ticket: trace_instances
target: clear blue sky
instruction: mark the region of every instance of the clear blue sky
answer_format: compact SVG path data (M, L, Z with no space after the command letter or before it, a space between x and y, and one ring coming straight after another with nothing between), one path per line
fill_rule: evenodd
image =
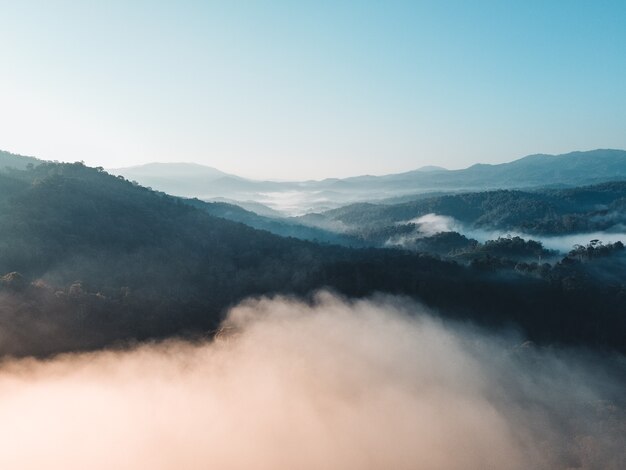
M555 153L596 148L626 148L626 1L376 1L118 1L0 1L0 149L52 159L84 162L109 168L155 161L194 161L246 176L262 178L312 178L396 172L432 163L456 169L477 162L503 162L531 153Z

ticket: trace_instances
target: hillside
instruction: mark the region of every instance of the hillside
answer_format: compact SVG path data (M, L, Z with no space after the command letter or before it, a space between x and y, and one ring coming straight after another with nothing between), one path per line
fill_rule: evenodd
M264 230L283 237L292 237L297 239L355 247L366 246L358 238L324 229L299 223L297 219L269 217L263 216L234 204L222 202L206 202L195 199L185 199L184 202L214 216L241 223L256 229Z
M43 163L31 169L0 171L0 354L28 355L96 348L176 335L208 335L219 323L226 308L246 297L279 293L306 297L318 289L328 288L353 298L380 292L405 295L418 299L443 315L499 327L514 325L536 342L577 344L610 349L623 349L625 299L623 277L608 281L603 273L622 272L623 246L604 250L601 256L576 255L552 266L541 266L536 263L513 263L493 256L475 265L466 266L422 254L396 250L358 250L285 238L214 216L183 200L150 190L83 164Z
M0 170L5 168L26 169L28 165L36 165L42 162L34 157L29 157L10 153L5 151L0 150Z
M0 305L5 306L0 317L0 352L13 354L46 353L104 346L120 341L167 336L189 332L205 333L218 326L225 308L249 296L276 293L305 294L329 285L349 295L362 295L378 290L408 290L418 280L438 271L460 270L453 265L397 253L361 253L330 246L326 247L289 238L283 238L208 214L179 199L155 192L81 164L44 164L27 171L12 170L0 174L0 275ZM371 270L382 275L366 274Z
M462 193L418 198L412 201L395 204L381 204L363 203L350 205L318 214L312 214L298 218L303 223L315 226L330 227L339 225L343 227L346 234L365 236L376 231L432 213L453 218L471 228L477 228L519 231L539 235L553 235L582 232L605 231L626 225L626 180L576 188L526 191L516 190L504 190Z

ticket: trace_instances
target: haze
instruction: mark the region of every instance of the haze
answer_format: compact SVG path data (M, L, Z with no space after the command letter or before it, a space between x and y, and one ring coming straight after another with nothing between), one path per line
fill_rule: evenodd
M351 2L332 3L272 2L84 2L2 1L0 20L0 58L4 72L0 78L0 139L5 150L50 160L83 161L90 165L114 168L156 161L172 162L193 161L246 177L265 179L303 179L400 172L431 164L460 169L476 162L504 162L532 153L559 153L596 148L626 148L626 95L622 79L626 74L626 3L619 1L587 2Z
M476 1L449 0L308 2L289 0L0 1L0 353L0 470L15 470L432 470L626 470L626 2L622 0Z
M131 351L68 355L48 361L24 360L4 363L0 373L0 437L5 446L0 456L1 468L48 469L202 469L206 468L275 470L308 469L509 469L624 468L623 412L608 401L619 397L619 381L611 378L599 361L592 368L584 356L574 351L544 350L520 344L514 335L496 335L436 320L418 305L393 296L350 302L323 292L312 305L284 298L250 300L231 311L222 332L214 342L195 344L172 341L158 345L146 345Z

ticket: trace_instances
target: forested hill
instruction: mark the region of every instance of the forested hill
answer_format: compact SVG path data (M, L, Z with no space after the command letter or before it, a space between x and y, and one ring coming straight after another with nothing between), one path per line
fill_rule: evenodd
M554 267L489 263L467 267L420 254L389 250L357 250L284 238L213 216L172 197L145 188L81 164L42 163L24 170L3 170L0 177L0 354L41 354L101 347L131 341L185 334L205 334L217 326L226 308L248 296L279 293L305 296L319 288L330 288L349 296L364 296L378 291L416 297L442 314L494 325L516 325L530 338L543 343L560 342L623 350L625 298L623 282L594 275L623 258L620 249L610 250L599 258L578 256Z
M342 225L348 234L365 236L369 233L431 213L448 216L472 227L508 230L516 230L533 234L558 234L599 231L606 230L621 224L626 225L626 180L575 188L534 190L536 191L502 190L464 193L430 197L423 196L416 200L397 204L377 204L365 203L355 204L317 214L300 217L302 223L323 226Z
M12 153L0 150L0 170L7 168L26 169L30 165L36 165L42 162L37 159L36 158L13 154Z
M204 211L211 215L244 224L254 228L267 231L285 237L290 237L322 243L329 243L352 247L367 246L360 239L328 230L299 223L297 219L287 218L267 217L245 209L235 204L222 202L207 202L195 199L182 199L188 204Z
M317 288L331 286L348 294L363 295L378 290L386 291L405 290L428 273L461 269L435 260L388 253L357 256L354 251L281 237L213 216L178 199L150 190L84 165L43 163L26 171L10 170L0 174L0 276L7 273L0 285L0 304L3 308L0 320L0 352L21 354L103 346L119 340L161 337L193 331L204 332L218 326L225 308L248 296L277 293L306 294Z
M152 164L111 171L150 187L181 196L205 198L219 196L243 200L259 198L262 193L298 192L313 193L316 200L321 195L331 207L357 201L371 200L423 192L442 191L539 188L537 187L571 187L626 179L626 151L614 149L598 149L557 155L540 154L527 156L510 162L498 164L476 164L464 169L450 170L434 167L424 167L408 172L378 176L369 175L345 178L332 178L316 181L284 182L250 180L222 173L213 168L198 165L174 163L162 164Z

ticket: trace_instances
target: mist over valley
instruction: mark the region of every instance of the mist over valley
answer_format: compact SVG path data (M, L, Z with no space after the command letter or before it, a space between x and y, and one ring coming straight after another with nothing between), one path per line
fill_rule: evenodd
M489 2L281 2L277 1L53 2L4 2L0 11L0 269L0 470L626 470L626 2Z
M461 323L440 320L422 306L403 298L383 296L355 301L320 292L309 304L286 297L251 299L229 311L218 335L212 340L185 342L177 340L145 344L128 349L61 355L46 361L27 359L4 361L0 369L0 434L6 447L0 456L2 468L36 469L43 466L55 468L132 469L206 468L207 462L220 468L301 469L423 468L464 469L589 468L620 469L623 465L625 409L620 379L613 375L613 359L573 350L544 348L525 343L514 333L491 334Z
M7 468L40 468L44 461L53 468L175 468L202 468L208 460L224 468L469 468L621 468L624 463L624 402L625 369L626 253L622 241L626 183L619 181L569 189L504 190L422 195L401 203L359 203L297 217L278 215L249 200L246 210L231 200L212 202L168 195L84 165L47 162L3 154L0 189L0 353L4 357L0 370L0 431L11 450L0 458ZM99 430L99 439L83 433L86 427ZM69 452L67 442L82 441L80 448Z
M449 170L439 167L428 166L404 173L379 176L360 176L341 179L332 178L316 181L297 181L289 182L253 180L222 172L214 168L195 164L179 163L154 163L126 168L111 169L110 173L123 176L128 179L170 194L207 200L218 197L224 197L243 202L252 201L263 204L286 215L297 215L331 209L359 201L376 201L437 191L451 192L548 187L570 187L626 179L626 150L598 150L560 155L530 155L512 162L495 165L477 164L463 170Z

